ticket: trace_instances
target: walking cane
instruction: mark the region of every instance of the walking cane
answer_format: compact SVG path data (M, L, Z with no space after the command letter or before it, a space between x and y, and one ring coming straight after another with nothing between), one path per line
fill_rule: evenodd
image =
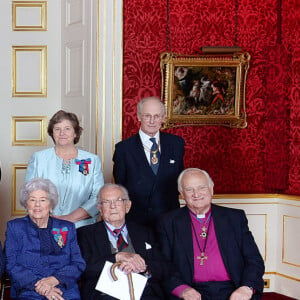
M134 293L134 289L133 284L132 277L131 273L128 273L127 276L129 284L129 288L130 298L131 300L135 300ZM111 267L110 272L112 277L114 281L117 281L118 279L115 273L115 268L121 265L121 262L115 262Z

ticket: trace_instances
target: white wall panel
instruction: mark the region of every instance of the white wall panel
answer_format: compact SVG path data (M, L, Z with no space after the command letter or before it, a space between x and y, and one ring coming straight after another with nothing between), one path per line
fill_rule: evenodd
M85 75L85 60L84 41L73 41L65 45L66 49L65 48L66 58L66 86L65 88L67 97L84 97Z
M299 299L300 291L300 233L300 198L296 196L262 195L227 195L216 195L213 201L214 203L234 208L243 209L246 213L249 223L249 227L255 239L261 253L265 261L265 279L269 279L270 286L264 290L275 292Z

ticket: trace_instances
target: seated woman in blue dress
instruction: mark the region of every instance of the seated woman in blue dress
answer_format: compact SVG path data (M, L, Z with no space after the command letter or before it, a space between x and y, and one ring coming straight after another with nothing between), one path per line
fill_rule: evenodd
M77 243L76 230L74 224L68 221L57 219L50 216L52 210L56 205L58 201L58 194L55 186L49 179L34 178L22 186L20 192L20 204L27 210L28 216L9 221L7 226L5 246L6 270L11 281L11 296L15 299L46 299L57 300L80 299L80 296L77 284L78 279L85 268L85 263L81 255L79 247Z
M58 203L53 211L53 215L58 218L70 221L75 223L76 228L96 222L98 214L97 205L97 195L104 182L103 177L100 158L96 155L78 148L75 146L79 141L83 129L80 125L76 114L60 110L51 117L48 126L48 133L51 137L55 145L47 149L40 151L34 153L29 161L26 174L25 181L28 181L33 178L38 177L49 179L56 185L58 191L59 199Z

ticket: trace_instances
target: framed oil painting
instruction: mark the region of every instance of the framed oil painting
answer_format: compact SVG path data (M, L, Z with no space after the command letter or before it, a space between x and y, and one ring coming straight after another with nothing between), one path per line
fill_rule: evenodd
M249 67L250 59L250 54L246 52L213 55L207 54L193 56L189 56L173 53L163 52L160 56L160 67L162 75L162 97L166 104L167 114L164 126L166 128L188 125L219 125L236 128L243 128L247 127L245 98L246 78Z

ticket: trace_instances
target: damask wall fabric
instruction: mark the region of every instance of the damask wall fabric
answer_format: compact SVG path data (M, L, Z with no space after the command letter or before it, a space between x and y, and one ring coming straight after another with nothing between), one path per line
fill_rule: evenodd
M235 0L228 1L218 0L124 0L124 13L123 126L123 139L137 132L136 104L143 97L151 95L161 96L161 76L159 68L159 54L165 50L183 54L199 54L202 46L231 46L238 45L251 54L250 70L247 77L246 100L248 128L242 129L231 129L219 126L187 126L166 130L185 138L186 144L185 167L197 167L207 170L215 181L215 193L283 193L300 195L300 41L299 32L300 8L297 0L267 0L263 1Z

